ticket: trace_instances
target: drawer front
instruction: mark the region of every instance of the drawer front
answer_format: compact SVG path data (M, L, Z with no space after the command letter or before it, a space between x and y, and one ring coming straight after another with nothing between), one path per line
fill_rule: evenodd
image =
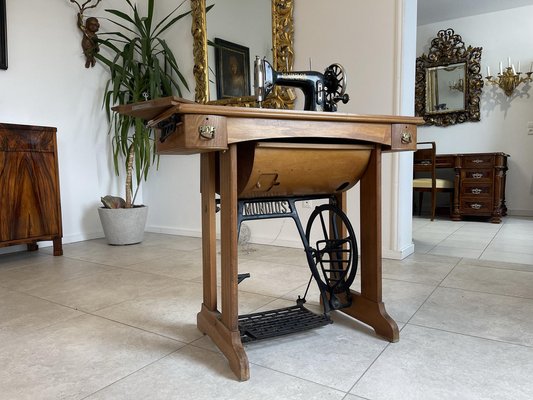
M184 115L182 121L176 125L174 132L169 135L162 143L160 137L161 132L158 132L157 151L160 154L191 154L203 152L214 151L227 150L228 146L226 118L221 116L211 115L193 115Z
M490 168L494 166L494 155L485 155L479 154L481 155L477 155L467 156L463 157L463 168Z
M464 197L480 198L491 197L493 192L491 183L464 183L461 188L461 195Z
M490 214L492 211L492 199L479 199L462 199L460 203L461 213L466 215L473 214Z
M462 175L462 179L467 182L473 181L475 182L492 181L493 177L493 169L463 169L461 173Z
M416 125L404 124L393 124L392 127L391 146L391 150L395 151L410 150L416 150L417 136L417 130Z
M27 127L23 125L0 124L0 151L4 151L9 152L13 151L44 152L54 152L55 146L55 128L41 127Z

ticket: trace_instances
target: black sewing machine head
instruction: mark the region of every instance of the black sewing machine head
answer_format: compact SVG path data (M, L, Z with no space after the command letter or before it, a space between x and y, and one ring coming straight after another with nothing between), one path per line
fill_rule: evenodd
M296 87L303 91L305 97L304 110L319 111L337 111L337 102L342 101L345 105L349 100L349 95L345 94L346 86L346 75L343 67L339 64L333 64L326 68L324 74L314 71L303 71L279 72L274 70L269 62L256 56L254 67L254 79L255 95L257 100L260 105L272 90L274 85Z

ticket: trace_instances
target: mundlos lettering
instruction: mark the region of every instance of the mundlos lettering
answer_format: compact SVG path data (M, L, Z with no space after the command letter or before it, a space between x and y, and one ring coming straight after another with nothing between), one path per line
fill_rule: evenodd
M263 215L288 214L291 212L289 202L287 201L272 201L270 202L258 202L244 203L243 208L243 216Z

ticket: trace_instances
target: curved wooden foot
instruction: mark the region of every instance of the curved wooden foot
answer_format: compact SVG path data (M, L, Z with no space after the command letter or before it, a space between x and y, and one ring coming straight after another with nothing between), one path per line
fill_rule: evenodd
M355 291L351 291L352 297L352 306L339 310L362 322L371 326L375 330L376 334L392 342L397 342L399 339L399 330L397 324L387 313L383 302L375 302L365 297L360 293Z
M203 333L208 335L227 358L231 369L240 381L244 381L250 379L249 362L242 344L239 331L231 331L224 325L220 319L220 313L216 311L211 311L202 304L202 309L197 315L197 327Z

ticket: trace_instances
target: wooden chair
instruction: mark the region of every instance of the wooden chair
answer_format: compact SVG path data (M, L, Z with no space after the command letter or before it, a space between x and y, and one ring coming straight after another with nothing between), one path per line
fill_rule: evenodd
M427 192L431 193L431 222L435 217L437 192L446 192L450 193L450 207L453 202L454 189L454 185L452 181L444 179L438 179L436 176L436 149L435 142L418 142L417 149L414 154L413 177L413 192L419 192L418 203L418 214L421 215L421 211L423 198L423 194ZM424 177L418 177L423 173Z

